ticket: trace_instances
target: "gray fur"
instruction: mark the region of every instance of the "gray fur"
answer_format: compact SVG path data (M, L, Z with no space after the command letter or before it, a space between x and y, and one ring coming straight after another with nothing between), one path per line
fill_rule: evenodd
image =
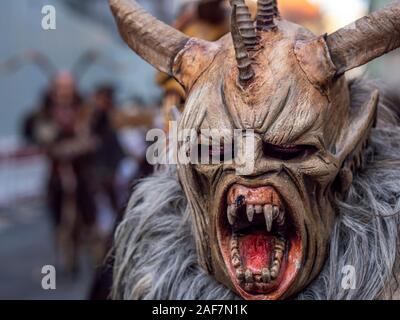
M299 294L298 299L364 299L395 298L394 292L397 288L396 278L399 270L396 264L399 237L400 187L400 128L394 114L397 110L383 98L379 106L380 110L378 128L373 131L369 148L364 159L364 168L355 178L346 201L336 200L338 214L331 241L330 252L323 270L313 282ZM218 283L198 266L194 239L190 225L190 215L184 193L177 179L175 168L171 166L142 181L136 188L133 194L124 220L118 228L115 240L116 252L113 297L119 299L236 299L237 296L223 285ZM356 290L343 290L341 285L343 277L342 268L346 265L354 265L356 272ZM370 87L361 82L351 85L353 106L364 102L370 91Z

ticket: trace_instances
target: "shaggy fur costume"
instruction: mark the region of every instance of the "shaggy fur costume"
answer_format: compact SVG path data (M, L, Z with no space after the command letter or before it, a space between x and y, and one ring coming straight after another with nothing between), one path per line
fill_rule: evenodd
M336 200L337 217L331 240L330 250L324 268L314 281L297 296L298 299L369 299L396 298L399 254L398 250L400 213L400 142L399 103L388 99L389 95L381 91L377 129L373 129L369 147L365 154L363 170L357 174L345 201ZM157 172L137 185L131 198L125 218L117 230L115 241L116 252L113 295L114 299L239 299L234 293L202 270L197 263L197 259L194 238L191 228L191 217L185 196L177 179L175 168L171 166ZM365 102L373 87L364 81L350 83L353 107ZM343 274L341 269L347 265L354 266L356 273L356 288L347 290L342 289Z

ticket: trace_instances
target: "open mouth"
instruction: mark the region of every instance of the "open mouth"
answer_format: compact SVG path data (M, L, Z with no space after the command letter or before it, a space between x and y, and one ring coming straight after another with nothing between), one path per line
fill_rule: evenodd
M301 239L295 225L294 218L285 205L278 193L272 186L251 187L235 184L228 191L223 203L219 219L218 234L220 248L226 265L233 284L237 290L244 298L277 299L285 292L293 281L299 268L301 255Z

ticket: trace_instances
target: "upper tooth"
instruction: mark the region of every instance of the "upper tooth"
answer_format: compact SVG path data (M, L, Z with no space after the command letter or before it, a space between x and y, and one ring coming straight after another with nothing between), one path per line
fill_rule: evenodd
M247 215L249 221L251 222L253 221L254 213L254 206L252 205L247 205L246 211Z
M235 223L236 219L236 214L235 205L229 205L228 207L227 214L228 220L231 225L233 225Z
M263 209L266 223L267 231L270 232L272 228L273 216L273 210L272 205L268 204L266 206L265 204Z
M279 207L277 206L273 206L273 218L274 220L278 218L279 214Z
M263 212L263 209L261 205L255 205L255 211L258 215L259 214Z
M283 210L279 210L279 214L277 219L276 220L279 226L280 224L280 226L284 225L285 219L284 212Z

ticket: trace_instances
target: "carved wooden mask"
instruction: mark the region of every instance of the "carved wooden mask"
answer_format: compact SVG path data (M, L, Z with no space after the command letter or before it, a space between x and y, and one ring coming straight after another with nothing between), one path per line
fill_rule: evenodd
M400 46L400 2L393 4L327 36L316 36L305 28L281 19L275 0L259 0L257 19L253 22L244 0L232 0L232 33L213 43L191 38L164 24L148 14L133 0L110 0L110 4L123 37L130 47L155 67L174 76L187 90L186 108L179 123L179 129L224 129L228 132L238 129L254 131L254 169L246 175L237 174L235 164L202 164L178 165L178 174L192 211L199 261L206 270L245 299L280 299L289 297L308 285L320 271L325 260L335 216L332 198L344 196L352 180L352 174L360 165L360 160L376 116L378 92L372 92L368 101L360 108L351 105L349 91L344 73ZM224 139L230 141L229 133Z

